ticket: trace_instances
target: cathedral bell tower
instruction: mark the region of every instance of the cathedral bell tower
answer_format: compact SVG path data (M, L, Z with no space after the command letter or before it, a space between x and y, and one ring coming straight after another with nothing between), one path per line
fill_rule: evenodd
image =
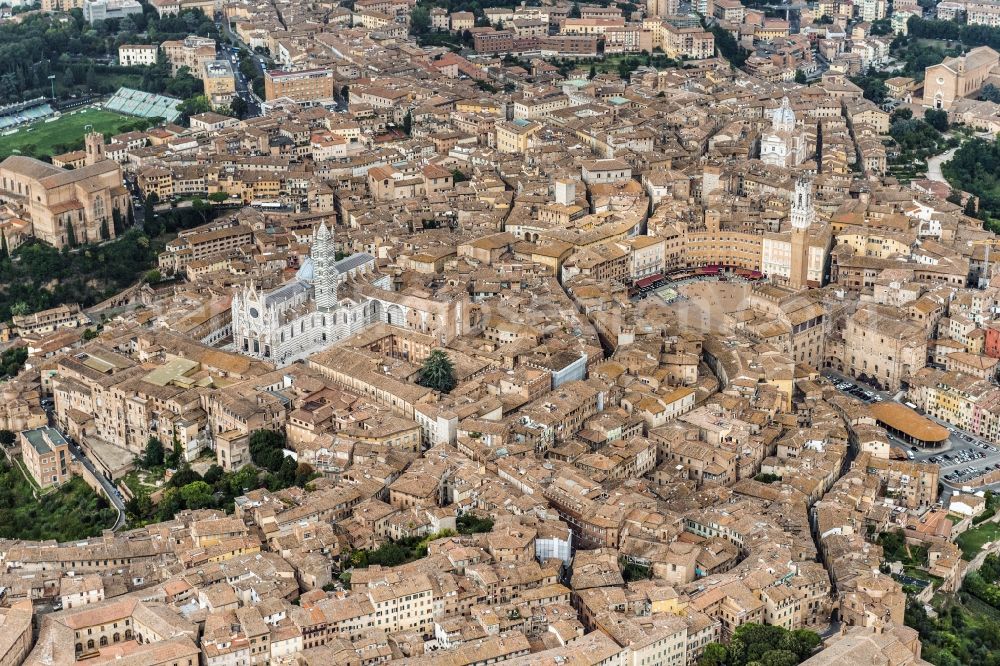
M310 255L313 262L313 280L315 301L317 310L322 311L328 311L336 308L338 301L338 289L339 275L336 265L336 253L334 245L333 235L325 222L321 222L315 233Z
M85 161L87 165L92 165L105 159L104 144L104 134L96 132L88 132L85 136L85 148L86 156Z
M805 177L801 177L796 181L791 210L791 260L789 286L795 289L800 289L807 286L808 276L809 247L807 242L808 238L808 231L815 219L815 212L812 199L813 193L811 181Z

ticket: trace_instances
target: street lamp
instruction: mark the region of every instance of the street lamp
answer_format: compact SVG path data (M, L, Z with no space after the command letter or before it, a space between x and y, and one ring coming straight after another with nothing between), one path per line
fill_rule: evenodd
M50 74L47 78L50 80L51 86L51 96L54 103L55 100L54 85L55 75Z

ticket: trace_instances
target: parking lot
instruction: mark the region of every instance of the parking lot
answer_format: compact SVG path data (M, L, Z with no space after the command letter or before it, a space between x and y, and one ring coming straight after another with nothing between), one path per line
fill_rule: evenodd
M836 388L845 394L850 395L866 403L870 404L874 402L880 402L884 400L883 395L873 389L867 388L855 383L848 381L843 381L835 384Z
M953 485L962 485L989 471L1000 469L1000 449L996 446L964 433L954 432L950 440L954 447L948 452L926 456L925 461L940 465L942 480Z
M1000 469L1000 448L995 443L984 441L918 410L918 413L946 428L951 433L945 445L937 448L922 448L911 445L889 434L890 445L894 448L905 451L908 459L940 465L940 480L947 487L959 489L965 486L976 487L974 479L988 472ZM902 394L892 395L835 372L824 370L823 375L828 377L841 392L869 404L895 399L902 403L905 399Z

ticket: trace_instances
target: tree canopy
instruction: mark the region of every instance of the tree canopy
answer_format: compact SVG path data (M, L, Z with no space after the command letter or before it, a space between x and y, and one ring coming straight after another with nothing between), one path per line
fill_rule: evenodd
M435 349L429 355L422 366L418 383L423 386L446 393L450 392L457 385L452 361L442 349Z
M285 440L284 435L278 431L268 430L256 430L250 435L249 444L251 459L255 465L275 473L280 470L285 457L283 451Z
M978 137L964 143L955 153L952 159L943 165L942 172L952 186L979 197L979 209L989 223L996 225L993 221L1000 217L1000 145L995 141L987 141Z
M782 666L794 666L809 658L821 643L820 637L813 631L802 629L790 631L782 627L749 623L737 628L730 643L726 646L715 643L707 645L699 662L699 666Z
M148 468L159 467L164 464L164 457L165 453L163 444L157 437L150 437L147 443L142 461L144 466Z
M208 36L217 34L213 20L198 10L187 10L176 16L159 16L147 5L146 13L97 22L92 25L84 19L81 11L71 11L67 14L25 14L20 21L0 24L0 105L50 94L49 74L55 75L56 97L67 97L72 94L108 94L124 84L158 93L182 92L185 86L200 86L200 82L189 75L175 80L169 76L169 69L160 70L156 67L122 66L112 63L121 43L140 43L159 44L167 40L181 39L190 34Z

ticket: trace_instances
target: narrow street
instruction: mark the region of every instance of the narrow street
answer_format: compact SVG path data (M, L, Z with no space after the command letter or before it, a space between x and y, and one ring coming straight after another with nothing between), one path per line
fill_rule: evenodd
M59 429L69 444L71 453L74 457L74 462L78 463L84 467L98 480L109 503L116 508L118 515L115 523L111 529L117 531L124 527L126 519L125 507L123 499L119 497L118 492L113 483L104 476L89 459L79 444L60 429L55 422L53 413L50 407L45 405L43 400L43 407L47 414L50 427Z
M99 480L106 496L109 501L118 511L118 517L112 529L114 531L120 530L125 524L125 510L124 501L119 496L115 487L104 475L99 472L77 444L71 442L71 450L77 458L77 462L86 468Z
M231 30L227 21L223 20L218 14L215 21L222 35L231 39L237 46L230 46L219 40L217 47L218 58L230 60L233 68L237 94L246 104L247 110L245 117L259 117L262 113L261 104L262 100L254 93L251 83L239 69L239 58L240 48L246 48L250 53L250 59L262 77L266 69L264 57L251 51Z

